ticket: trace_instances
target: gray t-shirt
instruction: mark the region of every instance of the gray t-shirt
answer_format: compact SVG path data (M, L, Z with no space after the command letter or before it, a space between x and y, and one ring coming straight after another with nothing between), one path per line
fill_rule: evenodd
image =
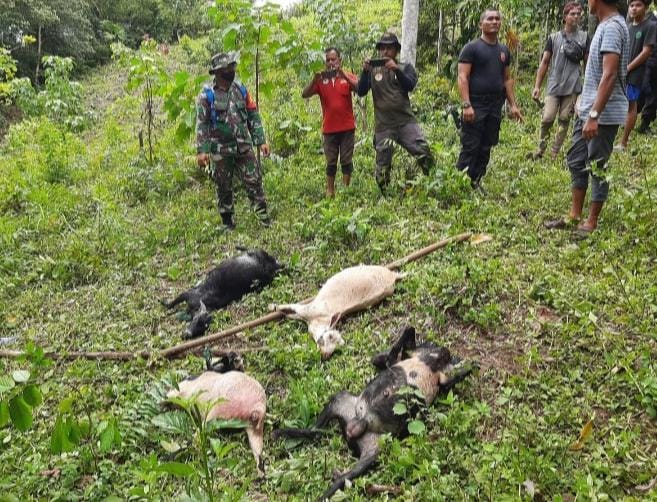
M584 79L583 88L578 109L578 115L581 119L586 120L595 100L603 72L603 57L605 53L614 53L620 56L618 72L614 84L613 90L604 110L597 110L600 114L598 123L606 125L623 124L626 118L628 107L628 101L625 91L625 83L630 49L628 28L623 17L616 14L599 24L591 43Z
M564 53L564 37L577 43L587 52L588 48L588 40L587 33L578 29L573 33L562 31L554 33L547 39L545 50L551 53L551 60L550 71L547 83L547 95L552 96L567 96L581 93L582 89L581 76L582 63L575 63L567 58Z

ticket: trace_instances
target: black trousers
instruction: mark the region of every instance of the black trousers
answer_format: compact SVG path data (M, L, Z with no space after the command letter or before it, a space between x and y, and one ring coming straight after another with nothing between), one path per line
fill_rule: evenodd
M638 103L638 110L641 110L641 117L642 127L648 127L655 119L657 115L657 67L653 67L647 66L644 75L644 81L642 87L642 93Z
M498 96L492 96L477 98L471 96L471 101L475 114L475 121L470 123L463 122L461 133L461 151L457 163L457 168L467 173L473 184L478 183L485 173L490 159L491 149L498 143L504 97Z

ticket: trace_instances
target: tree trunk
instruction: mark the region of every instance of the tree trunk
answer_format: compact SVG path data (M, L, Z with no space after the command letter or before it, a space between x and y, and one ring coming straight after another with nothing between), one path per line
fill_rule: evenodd
M436 69L438 73L440 73L441 67L442 49L442 45L444 34L444 29L443 25L444 21L443 16L443 9L440 9L439 12L438 33L437 50Z
M38 28L37 43L37 61L35 71L35 86L38 86L39 77L40 73L40 67L42 48L42 27L40 24Z
M419 0L404 0L403 6L402 23L402 38L401 43L402 47L401 51L400 60L402 62L411 64L415 66L416 62L417 39L418 29L419 7Z

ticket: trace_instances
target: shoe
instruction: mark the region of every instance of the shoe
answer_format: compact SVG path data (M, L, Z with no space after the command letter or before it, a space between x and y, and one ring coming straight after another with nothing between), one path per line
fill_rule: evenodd
M230 231L235 230L236 226L233 220L232 213L221 213L221 215L223 226L224 229Z
M578 227L573 231L572 236L573 240L580 241L584 240L590 237L594 230L580 227Z
M567 217L554 220L548 220L543 223L544 228L552 230L557 229L561 230L562 229L572 228L580 220L574 220Z

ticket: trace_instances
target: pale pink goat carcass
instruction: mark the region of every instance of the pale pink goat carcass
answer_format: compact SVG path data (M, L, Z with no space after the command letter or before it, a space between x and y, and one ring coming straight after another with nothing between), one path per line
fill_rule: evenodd
M328 359L339 345L343 345L344 341L339 331L334 328L340 319L350 313L360 311L377 304L387 297L393 294L395 285L405 275L381 266L361 265L342 270L327 280L313 300L306 304L285 304L272 306L275 310L283 312L288 318L306 321L308 328L320 351L323 359Z
M179 390L172 390L166 395L169 399L173 397L188 399L195 395L200 403L214 404L207 410L206 421L217 419L237 419L247 423L246 431L251 449L253 453L259 474L264 474L264 462L262 458L264 425L266 410L266 394L260 383L251 377L239 371L230 371L226 373L219 373L211 371L206 371L196 378L182 381L178 384Z

